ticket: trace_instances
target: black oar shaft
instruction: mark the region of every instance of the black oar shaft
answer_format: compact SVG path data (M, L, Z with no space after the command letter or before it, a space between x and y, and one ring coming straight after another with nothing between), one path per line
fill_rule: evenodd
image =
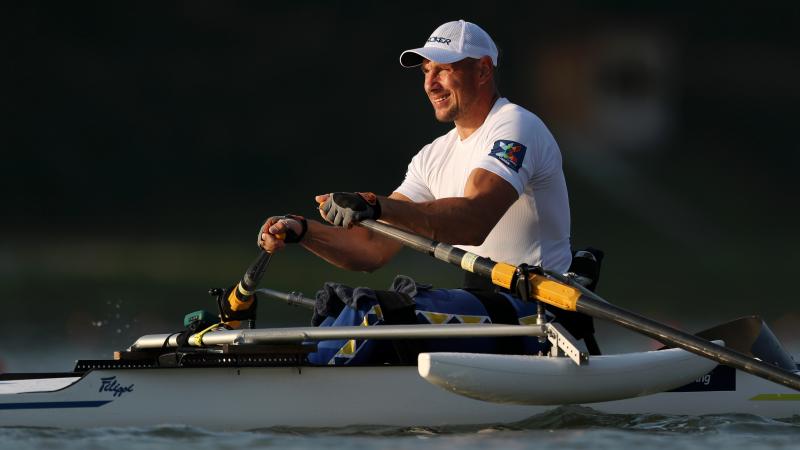
M611 304L596 295L578 287L571 286L562 278L558 281L538 275L530 275L530 294L536 299L562 309L581 312L594 317L608 320L634 331L645 335L671 346L677 347L720 363L800 391L800 376L730 349L716 345L706 340L649 319ZM443 243L439 242L371 220L364 220L359 224L380 234L397 240L409 247L431 255L443 261L460 266L464 269L484 277L490 278L495 285L509 289L516 277L512 272L513 266L503 263L498 263Z
M442 242L437 241L372 220L362 220L359 225L383 235L394 239L413 249L430 255L440 260L460 267L465 270L492 279L492 272L498 263L486 258Z
M258 256L251 264L246 271L240 283L241 288L246 291L247 295L252 295L264 274L264 273L271 258L271 253L261 250Z
M717 362L794 389L800 391L800 376L791 373L780 368L735 351L723 346L717 345L699 337L652 320L621 308L597 298L582 296L577 303L577 311L581 312L596 318L608 320L629 329L652 338L664 344L682 349Z
M246 270L242 278L230 292L227 298L227 302L231 311L245 311L251 308L254 303L253 298L253 294L256 289L258 284L263 276L271 258L271 253L261 250L259 254Z

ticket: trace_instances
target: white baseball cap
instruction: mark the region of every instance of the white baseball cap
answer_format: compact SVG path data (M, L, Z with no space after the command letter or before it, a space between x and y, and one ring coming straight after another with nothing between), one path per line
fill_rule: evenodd
M422 58L441 63L452 63L468 57L478 59L484 56L488 56L492 59L493 65L497 66L498 51L496 45L488 34L476 24L462 20L445 23L437 28L431 35L423 47L404 51L400 57L400 64L404 67L415 67L422 64Z

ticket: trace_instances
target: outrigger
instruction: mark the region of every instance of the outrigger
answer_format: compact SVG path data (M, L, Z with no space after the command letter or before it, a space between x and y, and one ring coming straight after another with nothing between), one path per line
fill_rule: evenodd
M493 284L521 294L522 298L605 319L655 339L670 347L663 350L615 355L589 355L562 326L549 320L540 306L535 324L392 325L343 327L256 328L230 329L217 325L198 328L199 319L184 333L144 335L112 360L79 360L70 373L0 374L0 426L33 426L73 428L181 424L217 429L253 429L269 427L332 427L357 425L431 426L515 422L562 404L583 404L607 413L709 414L747 413L770 417L788 417L800 413L800 374L799 367L760 318L746 317L693 335L659 323L613 305L583 287L573 276L501 263L368 219L360 224L413 248L492 280ZM388 364L349 366L314 365L307 360L318 342L343 339L403 340L478 337L532 336L550 343L548 352L540 355L518 355L440 352L420 353L415 364ZM244 312L252 307L255 293L310 307L314 302L295 293L285 294L257 287L271 256L262 251L238 285L229 291L215 290L222 322L254 318Z

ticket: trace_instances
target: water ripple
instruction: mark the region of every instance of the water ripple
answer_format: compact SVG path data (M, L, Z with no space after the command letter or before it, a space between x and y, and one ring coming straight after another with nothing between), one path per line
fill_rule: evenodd
M301 450L328 447L347 450L374 449L482 449L487 447L514 449L567 449L608 450L645 448L703 450L714 447L729 449L796 449L800 433L800 416L777 420L757 416L740 414L701 416L672 416L648 414L604 414L587 407L565 406L513 423L472 426L417 427L357 426L326 428L275 427L244 432L225 432L185 426L106 428L80 430L20 427L0 428L0 449L37 450L65 449L112 450L124 449L173 450L190 446L194 450L232 450L274 448Z

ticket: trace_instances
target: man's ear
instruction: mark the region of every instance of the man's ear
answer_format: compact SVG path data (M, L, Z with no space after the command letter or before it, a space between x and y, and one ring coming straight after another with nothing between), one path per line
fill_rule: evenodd
M491 58L488 56L482 56L478 63L479 67L478 73L481 84L483 84L491 80L493 71L493 64Z

